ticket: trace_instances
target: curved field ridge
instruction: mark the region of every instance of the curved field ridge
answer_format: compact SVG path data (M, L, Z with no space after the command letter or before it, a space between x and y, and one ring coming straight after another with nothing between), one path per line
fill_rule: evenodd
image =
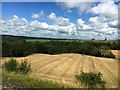
M118 86L118 60L116 59L103 58L90 56L78 54L71 53L69 54L61 54L55 55L39 54L35 54L27 56L28 57L17 58L17 60L22 60L23 58L27 58L31 64L32 70L32 74L30 74L38 77L38 78L51 80L59 83L60 82L71 85L79 88L78 83L74 77L76 74L80 74L82 72L80 71L87 72L101 72L103 74L103 78L107 83L107 88L117 88Z

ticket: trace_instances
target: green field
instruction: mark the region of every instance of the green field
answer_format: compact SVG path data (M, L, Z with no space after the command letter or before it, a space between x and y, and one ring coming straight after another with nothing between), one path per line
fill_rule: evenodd
M24 39L28 42L35 42L37 41L42 42L46 42L51 40L38 39Z
M73 39L69 40L63 40L51 39L53 40L49 39L24 39L28 42L36 42L37 41L42 42L55 41L69 42L75 42L73 41L78 42L84 42L82 43L87 42L93 42L100 43L105 42L103 43L107 42L105 43L111 42L109 43L118 42L118 40L105 40L107 41L103 40L71 40Z

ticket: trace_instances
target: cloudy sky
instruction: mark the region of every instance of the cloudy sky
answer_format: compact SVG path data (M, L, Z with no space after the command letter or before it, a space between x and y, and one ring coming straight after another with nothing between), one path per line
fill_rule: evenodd
M2 24L2 34L9 35L27 36L38 37L44 37L73 39L93 39L91 38L100 39L106 39L104 38L113 39L118 39L118 26L119 28L118 21L118 3L113 1L114 0L108 0L110 1L102 2L8 2L2 2L2 20L0 20Z

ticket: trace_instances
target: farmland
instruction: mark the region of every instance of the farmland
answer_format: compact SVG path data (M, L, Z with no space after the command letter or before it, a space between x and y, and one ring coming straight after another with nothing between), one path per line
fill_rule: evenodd
M80 54L68 53L64 54L51 55L47 54L33 54L25 57L17 58L15 58L19 61L25 59L25 58L28 59L31 64L32 72L31 76L35 76L41 79L46 79L58 82L59 83L69 84L70 85L75 87L79 87L79 86L74 76L80 73L82 72L80 71L89 72L101 72L103 75L103 79L107 82L106 85L107 88L117 88L118 86L118 60L116 59L103 58L85 55ZM3 57L4 61L8 59L9 58L4 58Z
M115 58L119 58L120 60L120 50L112 50L112 53L117 57Z
M81 71L86 72L92 72L96 73L101 72L103 76L102 76L104 80L106 83L106 87L109 88L117 88L118 86L118 59L116 58L120 57L118 55L120 42L116 40L111 41L109 40L71 40L43 39L37 39L31 38L29 39L25 37L24 37L23 37L3 36L2 42L2 57L3 61L9 60L9 58L13 57L17 59L17 61L20 61L26 59L31 63L31 67L32 71L30 74L31 75L36 78L36 77L45 80L50 80L56 83L60 83L72 86L73 87L82 87L78 82L75 77L75 75L77 75L81 73Z

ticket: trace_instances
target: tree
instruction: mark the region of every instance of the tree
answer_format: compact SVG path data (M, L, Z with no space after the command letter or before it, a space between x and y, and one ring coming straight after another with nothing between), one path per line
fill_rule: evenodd
M88 50L90 55L96 56L100 56L100 54L99 49L94 46L90 46L89 50Z
M100 72L98 73L88 72L90 73L81 72L81 74L79 75L74 76L76 77L76 78L84 87L92 89L97 88L105 88L105 86L106 82L102 80L102 76L101 78L102 74Z
M90 40L96 40L94 38Z
M25 50L25 46L26 44L24 40L20 40L15 42L14 42L12 47L13 49L12 50L13 56L15 56L19 57L24 55Z
M10 47L12 47L11 43L7 40L2 40L2 56L5 57L6 56L7 57L12 56L12 48Z
M105 38L105 42L107 39L108 38Z

